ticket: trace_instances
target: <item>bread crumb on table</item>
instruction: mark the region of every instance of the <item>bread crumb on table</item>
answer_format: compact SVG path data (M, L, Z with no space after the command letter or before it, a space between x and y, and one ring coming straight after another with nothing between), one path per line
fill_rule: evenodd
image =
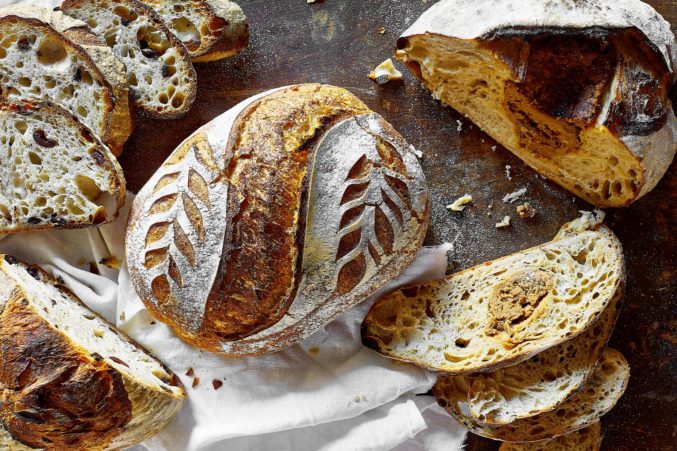
M379 27L377 31L378 31L379 34L383 34L387 31L386 30L384 26L380 26L382 27Z
M512 180L511 171L511 165L507 165L506 163L505 168L505 174L508 180Z
M214 379L212 382L212 383L214 390L217 390L222 387L223 383L223 382L217 379Z
M524 203L516 207L516 210L520 218L525 219L532 218L536 215L537 211L527 202Z
M199 377L195 377L193 381L192 386L193 389L197 387L199 385L200 381Z
M513 192L508 194L503 197L503 202L506 203L514 203L526 193L527 189L526 187L523 187Z
M495 224L495 227L498 228L505 228L510 226L511 224L511 217L509 216L504 216L503 220L500 222Z
M373 70L368 75L369 79L380 85L383 85L391 81L398 80L402 80L403 76L401 72L396 69L393 63L392 59L388 58L388 59L381 63Z
M446 207L447 209L458 212L463 211L466 207L467 204L473 200L472 196L465 194Z

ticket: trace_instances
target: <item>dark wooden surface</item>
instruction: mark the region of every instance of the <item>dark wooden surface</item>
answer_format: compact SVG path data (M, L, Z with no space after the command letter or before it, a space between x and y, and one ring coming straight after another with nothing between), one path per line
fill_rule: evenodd
M449 260L450 273L551 239L561 224L577 216L578 210L590 207L541 177L500 146L494 151L495 142L451 109L441 106L407 73L404 82L377 87L366 78L368 71L393 53L395 40L434 0L328 0L309 5L303 0L239 0L250 21L251 40L249 49L234 59L197 66L199 89L197 100L191 112L181 120L161 122L141 118L121 160L131 190L138 190L173 149L195 129L247 97L270 88L302 82L328 83L348 88L389 121L424 154L422 164L430 186L432 201L432 222L426 244L456 243ZM628 287L623 309L611 343L625 354L633 368L629 389L614 410L603 419L605 434L603 450L664 450L677 448L677 315L677 246L674 239L674 225L677 219L677 172L675 164L654 191L628 208L608 212L607 222L623 242L628 272ZM525 199L538 209L538 215L528 222L517 218L514 205L502 203L502 196L526 185ZM677 30L677 0L652 0L653 4ZM453 213L444 208L450 201L468 192L475 200L463 213ZM496 443L473 436L469 441L468 450L497 450ZM505 215L513 216L513 226L499 231L493 225ZM510 164L512 181L505 176L505 166Z

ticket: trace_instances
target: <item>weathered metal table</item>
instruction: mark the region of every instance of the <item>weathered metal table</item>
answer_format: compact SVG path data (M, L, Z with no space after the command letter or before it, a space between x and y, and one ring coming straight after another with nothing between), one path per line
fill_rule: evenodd
M378 87L365 77L374 66L393 54L396 38L434 1L426 0L328 0L309 5L303 0L239 0L250 20L251 40L249 49L234 59L198 66L199 92L193 111L180 120L161 122L141 118L121 160L130 190L137 191L179 142L201 125L247 97L269 88L303 82L323 82L348 88L391 123L424 154L422 164L430 186L432 198L432 220L426 244L455 242L455 251L450 255L448 272L456 271L551 239L561 225L589 206L540 176L507 151L493 141L452 109L443 107L407 73L405 82ZM655 191L626 209L608 211L607 222L622 241L627 261L628 281L624 307L610 343L625 354L633 368L629 389L614 410L603 418L605 435L603 450L672 450L677 442L677 302L677 248L673 226L677 220L677 173L675 163ZM514 205L501 202L504 195L526 186L525 198L539 211L535 219L519 220ZM650 0L653 5L677 28L677 0ZM452 213L444 206L465 192L474 196L473 204L461 213ZM469 441L468 450L497 450L496 443L473 436ZM494 226L505 214L513 217L513 226L498 231Z

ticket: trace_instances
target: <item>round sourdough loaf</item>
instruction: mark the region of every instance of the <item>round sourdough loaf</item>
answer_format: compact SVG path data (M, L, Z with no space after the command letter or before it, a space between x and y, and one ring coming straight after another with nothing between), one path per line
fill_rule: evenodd
M249 99L202 127L175 150L137 196L130 216L126 238L128 266L137 291L152 314L172 327L185 341L205 349L229 356L252 355L276 351L296 343L364 299L402 271L413 259L425 237L428 221L429 200L424 178L413 149L392 127L347 90L330 86L307 84L285 88Z
M398 56L438 99L469 118L495 139L537 171L588 202L601 207L619 207L629 204L652 190L668 169L677 149L677 121L667 94L675 79L677 47L670 25L650 6L638 0L556 0L535 2L528 0L442 0L423 14L398 40Z

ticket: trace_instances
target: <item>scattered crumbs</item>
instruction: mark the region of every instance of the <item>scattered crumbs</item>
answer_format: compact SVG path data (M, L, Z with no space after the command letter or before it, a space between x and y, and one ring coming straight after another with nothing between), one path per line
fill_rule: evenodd
M457 121L457 131L460 132L462 131L462 128L463 124L461 120L457 120L456 123Z
M217 390L222 387L223 383L221 380L215 379L212 382L212 383L214 390Z
M93 274L98 275L100 274L98 267L95 262L90 262L89 265L89 272Z
M195 377L193 380L192 384L192 388L194 389L199 385L200 381L199 377Z
M495 152L497 150L497 146L495 145L494 144L491 148L491 150Z
M486 214L488 215L486 216L491 216L492 214L493 202L489 203L491 204L488 204L487 208L488 210Z
M119 316L120 321L125 321L126 317L125 313L126 312L122 311Z
M414 154L416 157L420 159L423 158L423 154L420 150L416 149L413 145L410 145L410 149Z
M485 142L484 138L481 138L481 142L484 143L485 143Z
M315 0L307 0L307 3L310 4L314 3L317 1Z
M314 356L318 355L319 351L319 348L315 346L308 349L308 351L307 351L310 356Z
M512 180L511 171L511 165L506 164L505 167L505 174L508 180Z
M190 367L185 374L185 375L189 377L193 377L194 375L194 369L191 367Z
M115 269L119 269L120 267L120 263L116 257L115 256L111 256L111 257L101 259L98 264L102 264L110 268Z
M503 202L506 203L514 203L526 193L527 189L526 187L523 187L513 192L508 194L503 197Z
M382 27L379 27L377 31L378 31L379 34L383 34L387 31L386 30L384 26L380 26Z
M368 74L369 79L373 81L379 85L383 85L391 81L398 80L402 80L403 76L401 72L396 69L393 63L392 59L388 58L388 59L384 61Z
M448 209L458 212L462 211L466 208L466 204L467 204L472 201L472 196L465 194L446 207Z
M511 219L510 216L504 216L503 220L500 222L495 224L495 227L498 228L504 228L509 227L511 223Z
M516 207L516 210L520 218L525 219L532 218L536 215L537 211L527 202L524 203Z

